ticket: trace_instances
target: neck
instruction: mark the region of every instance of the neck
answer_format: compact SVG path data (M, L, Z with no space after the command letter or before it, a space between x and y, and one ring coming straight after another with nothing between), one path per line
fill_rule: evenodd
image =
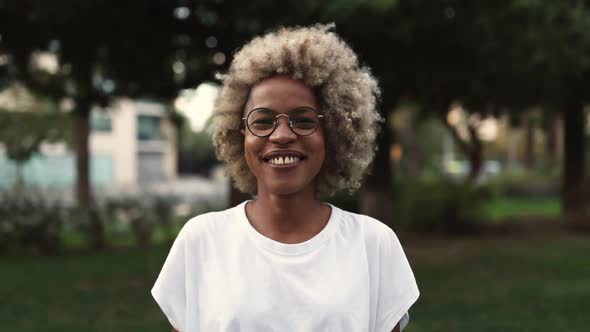
M330 210L328 206L321 203L316 197L314 192L303 192L291 195L277 195L260 191L255 201L251 202L246 209L250 222L257 231L266 236L279 242L292 243L302 242L314 236L321 231L328 221Z

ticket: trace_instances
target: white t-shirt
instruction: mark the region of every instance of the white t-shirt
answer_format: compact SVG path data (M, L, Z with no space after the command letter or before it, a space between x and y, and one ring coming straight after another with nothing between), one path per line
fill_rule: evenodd
M274 331L368 331L389 332L400 320L403 329L407 322L407 312L420 295L412 271L397 237L391 229L379 221L367 216L347 212L333 206L328 223L320 233L305 242L294 244L284 244L265 237L254 229L246 217L244 203L224 211L208 213L191 219L183 228L176 239L152 290L152 294L174 328L182 332L213 331L269 332Z

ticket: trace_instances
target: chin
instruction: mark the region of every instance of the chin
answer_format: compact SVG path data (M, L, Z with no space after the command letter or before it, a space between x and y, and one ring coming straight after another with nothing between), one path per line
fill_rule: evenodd
M307 184L285 183L276 183L265 186L266 190L265 191L269 193L274 195L285 196L293 195L302 192L306 191L307 187Z
M293 188L281 186L282 187L273 187L267 188L267 192L274 195L281 196L288 196L293 195L303 190L300 189L302 188Z

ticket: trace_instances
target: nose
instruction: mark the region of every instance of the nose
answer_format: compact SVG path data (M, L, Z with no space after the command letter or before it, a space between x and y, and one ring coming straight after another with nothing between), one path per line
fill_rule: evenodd
M269 141L279 144L285 144L290 142L296 139L296 135L291 129L289 125L289 120L287 116L283 114L277 115L277 123L275 129L269 137Z

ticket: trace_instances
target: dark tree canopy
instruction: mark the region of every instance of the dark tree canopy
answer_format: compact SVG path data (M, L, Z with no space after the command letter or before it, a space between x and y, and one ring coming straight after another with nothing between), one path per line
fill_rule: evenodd
M0 87L16 80L24 82L34 91L58 100L68 97L76 102L75 114L79 115L79 139L89 135L84 126L91 104L106 103L114 95L141 96L170 99L182 88L193 87L204 81L214 80L215 73L226 69L234 51L252 37L282 25L300 25L336 22L336 30L359 53L361 60L373 69L383 89L382 112L386 117L400 100L410 100L421 106L423 111L444 116L452 102L461 101L470 112L516 114L532 106L541 106L548 110L569 115L566 119L580 119L581 106L586 101L590 67L590 14L589 1L507 0L480 1L464 0L366 0L288 1L258 0L248 1L226 0L103 0L89 1L67 0L42 1L36 0L0 0ZM56 73L42 72L31 67L31 56L39 51L46 51L57 55L60 67ZM387 171L389 135L382 135L378 169ZM574 135L567 141L574 145L568 156L579 154L580 126L566 126ZM370 186L387 186L390 181L382 181L387 172L376 172ZM83 140L76 152L81 156L88 155ZM583 163L581 159L567 157L567 165ZM578 182L583 174L578 171L567 183ZM88 168L82 162L78 169Z

